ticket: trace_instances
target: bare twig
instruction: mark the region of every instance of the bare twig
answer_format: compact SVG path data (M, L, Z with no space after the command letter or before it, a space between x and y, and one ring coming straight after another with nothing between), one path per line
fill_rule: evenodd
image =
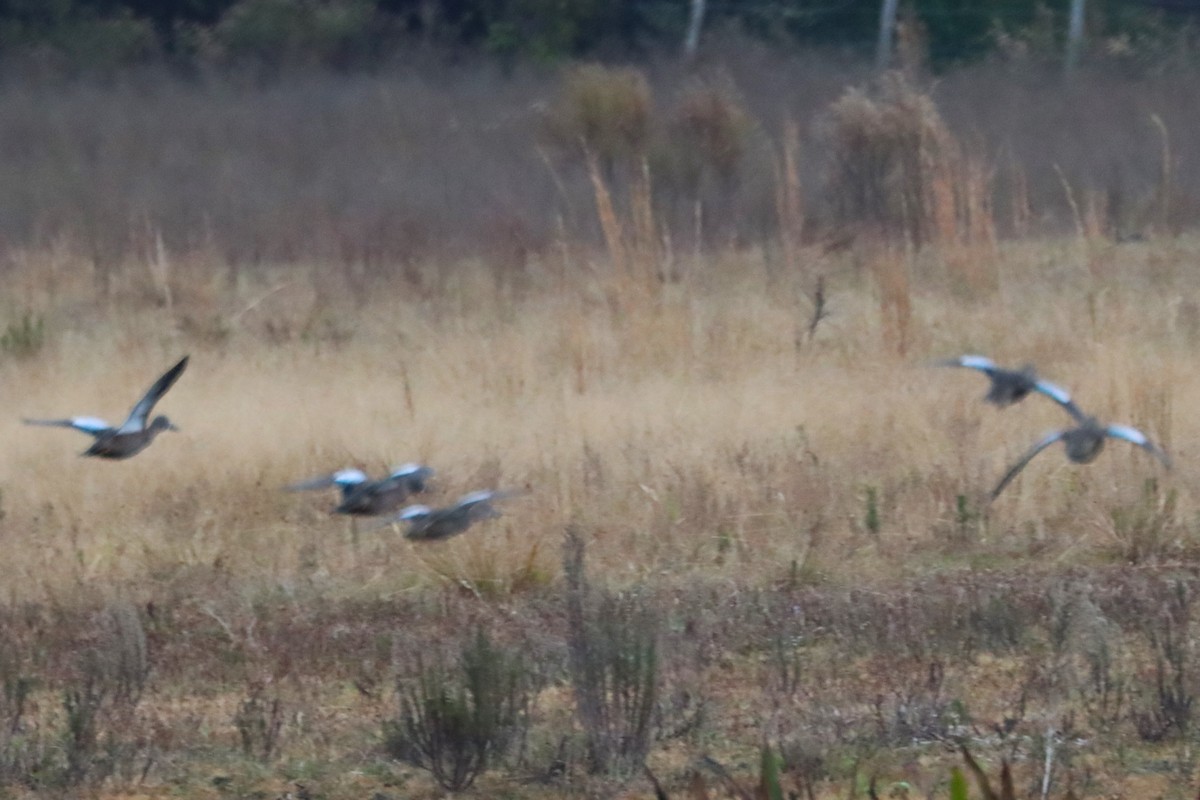
M824 275L818 275L814 292L811 297L813 308L812 314L807 329L807 338L811 341L820 322L830 316L826 302L826 297L824 287Z
M278 284L229 317L229 324L232 326L238 324L242 317L272 296L295 282L295 280L288 280Z

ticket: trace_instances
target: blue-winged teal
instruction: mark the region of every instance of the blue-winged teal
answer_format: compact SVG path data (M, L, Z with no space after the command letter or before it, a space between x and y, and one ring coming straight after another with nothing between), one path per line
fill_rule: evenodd
M1063 441L1068 459L1074 463L1087 464L1094 460L1102 451L1107 438L1123 439L1147 451L1170 469L1171 463L1167 454L1155 445L1140 430L1124 425L1105 425L1081 411L1071 402L1063 405L1076 419L1079 423L1076 427L1055 431L1046 435L1017 462L1007 472L991 493L991 499L995 499L1019 472L1039 453L1056 442Z
M118 427L113 427L103 420L92 417L78 417L63 419L23 419L24 424L34 425L70 427L93 436L96 441L80 455L114 459L125 459L137 454L147 447L159 433L165 430L179 430L165 415L159 415L147 424L150 413L155 405L177 380L186 367L189 358L185 356L158 379L132 409L127 419Z
M407 522L409 526L404 536L411 540L439 540L448 538L466 531L473 523L501 516L491 503L517 495L512 491L473 491L463 496L452 506L434 509L423 505L415 505L404 508L389 521Z
M435 472L430 468L413 462L394 468L390 474L378 480L370 480L363 471L355 469L344 469L329 475L285 487L292 491L326 488L336 485L341 491L341 501L331 512L356 516L375 516L390 513L399 508L411 495L425 491L428 481Z
M965 355L958 358L937 362L936 366L953 366L969 368L979 371L986 375L991 382L984 400L1001 408L1017 403L1033 392L1038 392L1052 399L1067 408L1073 405L1068 392L1055 384L1038 378L1032 365L1026 365L1018 370L1000 368L989 358L978 355Z

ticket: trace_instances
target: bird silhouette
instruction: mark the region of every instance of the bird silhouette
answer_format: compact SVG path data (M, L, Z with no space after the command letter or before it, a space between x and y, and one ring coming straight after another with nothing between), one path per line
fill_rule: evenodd
M337 486L341 492L341 502L330 512L355 516L376 516L396 511L411 495L425 491L428 481L435 472L430 468L416 463L408 463L394 468L388 475L377 480L372 480L359 469L345 469L285 487L289 491L311 490Z
M1060 386L1038 378L1033 366L1028 364L1017 370L998 367L991 359L980 355L964 355L957 358L937 362L935 366L948 366L969 368L981 372L989 378L990 384L984 400L1001 408L1015 404L1034 392L1045 395L1069 410L1074 407L1069 393Z
M1086 464L1096 459L1102 451L1108 438L1122 439L1142 448L1160 461L1168 469L1172 468L1169 456L1152 442L1141 431L1129 426L1114 424L1103 424L1095 418L1082 412L1072 403L1065 403L1064 407L1073 415L1079 424L1074 427L1057 430L1047 434L1019 459L1006 473L990 494L993 501L1027 464L1042 451L1058 441L1063 441L1068 460L1075 463Z
M474 523L501 516L492 503L515 496L519 492L498 490L483 490L469 493L461 497L454 505L437 509L422 505L412 505L403 509L386 522L405 522L409 525L404 536L411 540L442 540L464 532Z
M156 404L177 380L186 368L189 358L185 356L160 377L134 406L126 420L118 427L112 426L102 419L84 416L61 419L23 419L26 425L70 427L93 436L96 441L80 455L112 459L123 459L131 457L145 449L160 432L167 430L180 430L164 415L159 415L147 424L150 413Z

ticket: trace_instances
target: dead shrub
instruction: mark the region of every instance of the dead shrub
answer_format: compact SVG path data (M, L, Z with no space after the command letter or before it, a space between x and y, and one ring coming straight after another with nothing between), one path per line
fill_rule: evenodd
M936 191L939 171L957 148L932 99L899 73L885 74L871 91L853 87L831 105L821 129L830 149L830 164L824 188L836 222L851 226L864 226L891 235L904 235L918 246L936 237L939 201Z
M402 680L398 686L401 705L399 718L384 723L384 744L389 755L430 771L441 786L452 792L467 788L497 759L509 751L527 727L533 684L531 674L520 654L495 645L481 628L462 648L457 670L418 659L415 680Z
M243 754L248 757L268 761L278 752L284 720L284 709L282 701L278 695L268 696L265 685L261 682L255 682L240 705L233 721L238 733Z
M1142 691L1141 704L1131 712L1135 727L1141 739L1152 742L1186 736L1191 726L1191 715L1196 699L1195 655L1194 634L1191 623L1191 610L1195 592L1182 581L1176 581L1156 613L1143 623L1143 629L1148 641L1154 661L1153 676L1150 691Z
M728 192L735 182L754 124L749 114L729 88L706 83L698 83L686 88L675 107L667 124L668 142L664 156L669 156L667 167L676 185L687 195L695 198L706 180L713 181L724 192Z
M568 630L569 669L574 687L578 718L586 737L591 772L632 772L643 763L654 737L659 688L658 615L634 594L613 594L605 592L593 601L584 569L585 544L578 530L569 526L564 543L564 568Z
M637 162L644 153L651 126L652 100L651 90L644 74L635 68L613 68L592 64L578 67L568 72L565 77L562 92L551 111L547 124L547 133L554 144L569 152L578 153L580 148L598 159L607 171L618 161Z
M0 649L0 726L0 787L17 784L36 785L35 776L44 770L50 749L40 735L38 726L29 719L31 708L31 696L37 685L36 679L26 673L11 641L5 641Z
M62 760L46 772L51 783L66 786L99 785L113 775L144 773L149 763L139 770L134 765L141 753L140 745L131 735L135 720L134 713L144 691L150 670L145 631L138 612L128 604L115 604L101 614L95 641L81 653L75 675L63 692L66 728L61 735Z

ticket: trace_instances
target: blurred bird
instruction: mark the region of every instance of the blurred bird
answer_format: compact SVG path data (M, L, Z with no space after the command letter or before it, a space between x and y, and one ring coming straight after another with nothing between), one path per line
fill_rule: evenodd
M185 356L158 379L132 409L127 419L118 427L113 427L103 420L93 417L77 417L62 419L23 419L24 424L47 426L70 427L93 436L96 441L80 455L112 459L125 459L137 454L146 448L160 432L166 430L179 431L165 415L159 415L147 424L150 413L155 405L176 381L186 368L189 358Z
M409 525L404 537L412 540L439 540L448 538L466 531L473 523L501 516L491 503L516 496L518 491L491 491L486 490L472 492L463 496L452 506L434 509L424 505L407 506L387 522L405 522Z
M435 474L431 468L413 463L408 463L394 468L389 475L377 480L372 480L359 469L344 469L337 472L285 487L289 491L311 490L337 486L341 492L341 502L330 512L355 516L376 516L389 513L399 508L411 495L425 491L428 480Z
M1056 442L1063 441L1068 459L1074 463L1088 464L1102 452L1107 438L1123 439L1145 450L1159 460L1167 469L1171 469L1171 462L1167 454L1150 441L1140 430L1124 425L1104 425L1094 418L1085 414L1072 404L1068 409L1077 420L1078 426L1049 433L1012 466L993 490L990 497L993 501L1021 470L1039 453Z
M965 355L957 358L936 362L936 366L950 366L970 368L981 372L989 378L990 386L984 400L1001 408L1017 403L1033 392L1038 392L1054 400L1074 415L1077 410L1074 405L1068 392L1055 384L1038 378L1032 365L1026 365L1018 370L1000 368L989 358L978 355Z

